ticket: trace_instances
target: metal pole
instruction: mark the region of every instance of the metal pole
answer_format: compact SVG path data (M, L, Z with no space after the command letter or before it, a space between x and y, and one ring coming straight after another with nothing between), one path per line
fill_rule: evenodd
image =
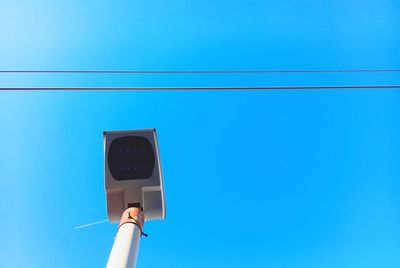
M138 208L127 208L124 212L121 218L120 224L115 239L113 247L110 254L108 262L106 268L132 268L136 267L136 263L138 248L144 222L144 215L142 211Z

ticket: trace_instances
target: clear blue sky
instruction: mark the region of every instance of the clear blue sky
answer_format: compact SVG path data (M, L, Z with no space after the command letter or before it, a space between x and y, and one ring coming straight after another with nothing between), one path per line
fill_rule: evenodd
M0 92L0 181L1 185L0 206L0 267L104 267L118 226L106 223L76 231L75 226L106 218L103 169L102 130L157 128L164 174L167 206L167 220L163 222L147 222L145 228L150 237L141 240L138 267L268 267L275 268L400 267L400 90L373 90L226 92L214 91L198 92ZM341 69L400 68L400 1L221 1L39 1L0 0L0 69ZM54 75L0 75L0 86L88 86L133 85L150 86L243 85L400 84L400 75L376 74L330 75L287 75L205 75L201 76L157 75L138 76Z

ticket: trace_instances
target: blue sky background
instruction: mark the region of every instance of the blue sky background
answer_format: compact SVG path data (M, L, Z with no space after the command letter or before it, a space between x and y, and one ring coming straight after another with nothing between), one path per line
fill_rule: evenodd
M95 92L0 92L0 181L1 185L0 206L1 221L0 267L104 267L118 226L105 223L78 231L72 227L106 218L103 169L102 130L157 128L164 174L167 206L167 220L163 222L148 222L144 229L151 235L141 241L137 267L400 267L400 166L400 92L396 90L289 91ZM347 69L399 69L400 21L400 1L56 1L38 1L0 0L0 69ZM400 84L399 74L183 75L10 75L0 74L0 86L179 86Z

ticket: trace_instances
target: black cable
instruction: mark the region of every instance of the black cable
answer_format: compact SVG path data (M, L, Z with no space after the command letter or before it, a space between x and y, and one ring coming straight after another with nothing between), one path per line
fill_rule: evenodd
M89 90L87 91L96 90L115 90L138 91L147 91L152 90L159 91L166 90L164 91L195 90L307 90L330 89L400 89L400 85L344 85L340 86L334 86L228 86L218 87L214 86L196 87L0 87L0 90L65 90Z
M341 69L326 70L322 69L314 70L308 69L310 70L0 70L0 73L77 73L100 74L254 74L277 73L396 73L400 72L400 69L353 69L355 70L347 69Z

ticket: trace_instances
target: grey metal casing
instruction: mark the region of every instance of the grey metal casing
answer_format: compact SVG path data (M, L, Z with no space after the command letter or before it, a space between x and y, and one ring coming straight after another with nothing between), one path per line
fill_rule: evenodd
M139 203L145 214L145 220L164 219L166 218L164 191L159 149L155 129L144 129L142 130L114 131L104 131L104 150L105 184L106 197L108 218L110 222L118 222L124 210L131 204ZM146 138L151 143L155 156L155 162L153 171L150 178L129 180L115 180L109 169L108 162L108 155L110 146L114 139L128 136L137 136Z

